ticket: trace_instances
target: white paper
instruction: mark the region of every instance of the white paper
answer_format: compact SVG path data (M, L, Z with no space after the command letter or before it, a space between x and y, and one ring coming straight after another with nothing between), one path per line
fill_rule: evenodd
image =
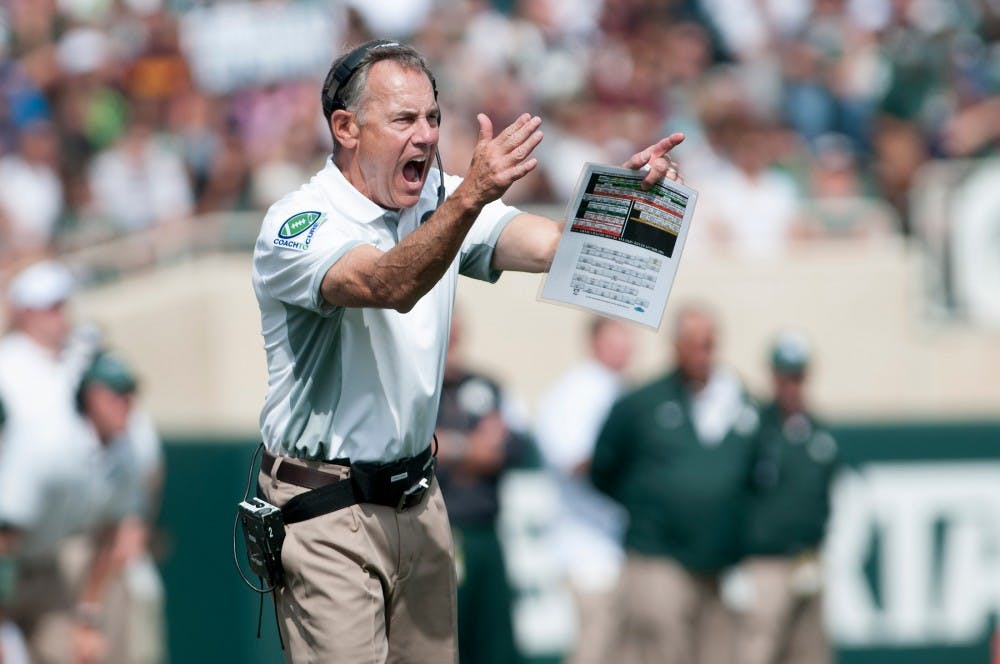
M584 168L568 210L565 228L540 294L540 299L573 305L604 315L628 319L658 330L676 273L693 214L697 193L687 186L665 179L645 190L641 187L645 172L589 163Z

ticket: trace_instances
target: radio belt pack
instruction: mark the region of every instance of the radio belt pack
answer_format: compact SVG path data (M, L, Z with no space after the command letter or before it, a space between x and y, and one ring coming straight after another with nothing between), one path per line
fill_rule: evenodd
M244 499L238 504L237 522L242 524L247 557L250 566L265 586L257 587L244 577L249 586L260 593L272 592L283 580L281 551L285 535L285 526L317 517L360 503L370 503L388 506L400 511L416 506L430 487L434 472L435 459L430 446L418 455L390 463L351 463L349 478L333 479L330 474L298 467L298 473L313 473L327 478L318 483L310 483L311 490L293 497L279 508L258 497L249 497L256 457L263 450L261 444L254 453ZM265 453L264 466L268 471L273 467L274 458ZM236 537L234 531L234 558L236 558Z

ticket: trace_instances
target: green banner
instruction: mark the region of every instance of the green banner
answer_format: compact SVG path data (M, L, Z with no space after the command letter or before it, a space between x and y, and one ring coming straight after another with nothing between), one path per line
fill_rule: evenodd
M842 664L988 663L991 641L1000 603L1000 545L1000 423L915 423L841 426L834 428L846 466L833 492L834 516L826 552L828 622ZM283 661L269 595L264 601L261 639L257 639L258 597L242 583L233 565L232 538L236 505L246 488L248 466L256 441L166 440L167 484L161 518L165 544L161 563L166 589L171 662L240 662L250 664ZM572 628L567 598L561 596L552 565L545 562L545 503L555 499L542 474L519 471L515 495L504 503L517 514L505 516L501 526L506 549L519 557L507 565L518 596L514 625L529 662L556 662ZM526 564L535 556L540 564Z

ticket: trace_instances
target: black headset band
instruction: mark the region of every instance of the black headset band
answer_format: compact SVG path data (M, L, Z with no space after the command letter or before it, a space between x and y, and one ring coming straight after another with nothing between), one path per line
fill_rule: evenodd
M403 46L400 42L389 40L373 40L354 48L337 66L334 70L332 83L324 98L324 109L329 114L335 110L347 108L342 101L337 97L347 83L353 76L364 60L373 50L384 47ZM437 99L437 91L436 82L433 76L429 74L435 99Z
M334 73L334 79L337 83L337 89L331 95L332 100L336 100L336 92L341 90L354 74L362 61L369 53L375 49L390 46L400 46L399 42L388 40L378 40L366 43L352 50L344 60L339 64Z

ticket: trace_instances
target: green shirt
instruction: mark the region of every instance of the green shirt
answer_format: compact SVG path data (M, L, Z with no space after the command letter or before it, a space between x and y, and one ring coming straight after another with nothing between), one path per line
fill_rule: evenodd
M748 555L792 555L818 547L822 540L830 510L829 497L830 484L838 463L838 452L835 440L815 419L805 413L785 418L774 403L761 411L760 456L754 468L752 491L748 503L745 549Z
M693 422L691 398L676 371L623 397L614 405L596 443L590 476L595 486L623 505L630 516L624 543L627 549L643 554L670 557L694 572L715 572L733 563L739 558L743 507L755 455L758 418L756 409L741 387L731 424L721 439L713 444L700 441Z

